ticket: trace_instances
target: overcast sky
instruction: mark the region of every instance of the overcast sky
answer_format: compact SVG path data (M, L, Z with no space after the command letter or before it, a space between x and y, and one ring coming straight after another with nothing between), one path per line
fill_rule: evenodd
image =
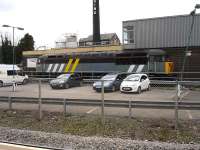
M22 31L16 30L15 33L16 40L22 37L25 33L29 33L34 37L35 43L36 48L40 46L55 47L55 42L62 34L67 33L77 33L79 38L87 37L88 35L92 34L92 0L0 0L0 26L5 24L22 27L26 30ZM110 33L115 32L121 39L122 35L122 21L128 20L132 20L136 19L157 17L188 14L194 9L195 4L199 3L200 5L200 0L100 0L101 29L101 33ZM0 33L6 33L12 36L12 32L11 28L6 28L0 27ZM199 14L200 10L197 11Z

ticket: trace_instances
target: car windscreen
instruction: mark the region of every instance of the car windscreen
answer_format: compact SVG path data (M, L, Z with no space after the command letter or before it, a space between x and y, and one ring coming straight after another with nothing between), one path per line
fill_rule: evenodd
M136 75L132 75L127 77L123 80L128 81L139 81L140 80L140 76Z
M70 77L70 74L64 74L60 75L57 77L58 79L65 78L66 79Z
M106 75L101 78L103 80L107 80L107 81L111 80L111 81L116 79L117 75Z

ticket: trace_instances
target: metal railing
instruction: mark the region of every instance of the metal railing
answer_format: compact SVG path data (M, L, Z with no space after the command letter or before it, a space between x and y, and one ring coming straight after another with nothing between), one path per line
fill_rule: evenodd
M74 106L93 106L101 108L101 112L102 124L105 124L105 116L104 111L105 107L123 108L127 108L128 110L128 116L131 120L133 108L152 109L174 109L175 127L176 130L178 130L178 111L181 110L199 110L200 108L200 102L198 101L191 101L187 102L181 101L179 96L175 101L162 101L164 102L158 101L134 101L128 100L130 101L124 100L126 101L118 100L104 100L104 97L102 92L102 100L98 100L80 99L71 99L51 98L41 98L39 95L39 98L31 97L9 97L3 96L5 97L0 97L0 102L8 103L8 106L11 111L13 109L12 104L15 103L37 104L38 104L39 120L42 120L42 104L53 105L63 105L63 110L64 116L65 116L67 112L67 108L65 107Z
M178 72L174 72L168 75L166 74L165 76L165 72L141 72L147 74L151 80L157 80L157 79L161 80L165 80L174 81L179 80L180 82L180 77L182 73L183 75L183 79L185 80L196 81L200 81L200 72L182 72L184 73ZM29 77L36 78L54 78L61 74L63 74L66 72L47 72L29 71L24 71L20 74L25 75L25 74L28 75ZM105 71L104 72L100 71L77 71L79 72L74 72L80 74L80 76L84 79L99 79L103 76L109 73L119 73L119 72ZM130 73L126 72L120 72L120 73L134 74L134 72Z
M62 105L64 114L68 113L67 112L67 107L72 106L93 106L101 108L101 111L102 123L104 123L104 111L105 107L122 108L124 108L128 110L128 117L132 119L132 112L134 108L145 109L174 109L175 113L176 126L178 126L178 110L199 110L200 108L200 101L180 101L182 100L181 93L181 87L182 87L190 85L197 86L199 87L200 83L200 81L169 81L153 80L151 81L151 85L161 85L165 84L168 85L173 86L173 90L175 90L176 91L173 100L169 101L162 101L162 99L154 101L144 100L140 101L134 100L124 100L120 99L112 100L105 100L104 97L104 82L103 80L99 80L101 83L101 98L100 100L94 99L77 99L69 98L71 99L65 98L52 98L42 97L41 94L41 81L45 80L43 79L33 79L33 80L38 82L38 97L27 97L5 96L0 96L0 102L4 103L8 103L8 107L9 109L13 109L13 104L17 103L20 104L24 103L27 104L38 104L39 118L42 119L42 104L51 105ZM88 81L93 82L96 80L84 80L85 82Z
M115 100L104 100L104 106L107 107L127 108L131 107L132 108L139 108L158 109L174 109L175 105L175 102L173 101L139 101ZM102 105L102 101L101 100L81 99L75 99L55 98L41 98L42 102L42 104L53 105L64 105L64 107L69 106L100 106ZM12 104L15 103L21 103L34 104L38 104L38 98L34 97L15 97L1 96L0 98L0 102L9 103L9 109L12 109ZM176 104L178 104L178 108L182 110L199 110L200 108L200 102L198 101L191 101L187 102L183 101L180 101Z

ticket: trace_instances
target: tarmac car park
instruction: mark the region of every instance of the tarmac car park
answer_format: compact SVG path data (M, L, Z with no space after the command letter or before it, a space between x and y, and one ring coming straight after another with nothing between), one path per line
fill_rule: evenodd
M95 92L92 87L92 85L87 85L87 84L80 87L80 86L75 87L66 89L55 90L50 87L48 82L44 81L41 85L41 89L42 97L57 98L64 98L71 99L69 98L80 99L101 99L101 93ZM158 100L158 101L163 99L166 100L170 100L175 96L176 92L175 87L174 90L167 90L155 87L152 87L151 91L143 92L142 94L128 93L122 93L119 91L111 92L107 92L104 94L104 98L110 100L108 99L119 100L149 100ZM8 86L6 87L0 88L0 96L4 96L29 97L38 97L38 91L39 89L38 84L39 84L36 80L36 82L31 83L21 86L16 87L16 92L12 92L12 87Z
M171 83L170 88L168 84L167 86L169 87L165 88L166 87L162 88L154 86L151 89L151 91L148 91L141 94L134 94L134 92L121 93L120 91L116 91L111 93L105 93L104 98L110 100L139 100L139 99L144 100L154 100L158 101L163 100L173 100L176 96L177 92L176 85ZM93 87L92 85L84 84L86 85L79 87L83 83L81 82L77 83L77 86L73 88L57 90L53 90L47 81L44 78L41 85L42 97L59 98L64 98L71 99L69 98L82 99L101 99L101 93L94 92ZM12 87L6 87L0 88L0 96L9 96L30 97L38 97L38 90L39 90L38 86L39 82L38 81L34 82L33 80L33 82L23 86L19 86L16 88L16 92L9 93L12 91ZM150 88L149 79L147 78L148 83L144 90ZM71 76L72 74L68 75L65 74L61 76ZM139 74L142 76L148 77L144 74ZM134 74L131 76L140 75L138 74ZM188 93L189 92L186 92L186 97ZM142 78L139 79L142 81ZM150 83L153 84L155 83Z
M105 100L136 101L166 101L166 102L175 100L177 94L177 90L175 85L168 88L162 88L153 86L150 91L144 92L141 94L127 93L123 93L123 95L120 91L110 92L104 93L104 98ZM92 88L92 85L85 84L84 86L71 88L67 89L55 90L50 87L48 82L42 80L41 89L41 94L42 98L60 98L68 100L73 99L97 100L101 101L102 97L102 93L95 92ZM21 86L17 86L15 92L12 92L12 87L8 86L6 87L0 88L0 96L13 97L31 97L38 98L39 82L34 82ZM174 116L174 110L160 110L138 109L134 109L134 116L151 117L158 117L156 118L168 116L169 118ZM67 108L68 112L77 113L97 114L101 111L99 106L90 107L88 106L78 106L68 105ZM199 101L199 95L200 97L199 91L187 91L184 95L183 101ZM112 115L127 115L127 109L113 108L107 108L106 110L107 114ZM38 104L21 104L13 103L13 109L37 109ZM63 106L54 105L48 106L44 104L44 110L55 111L63 111ZM199 113L196 111L184 111L183 116L184 118L189 116L190 117L199 118ZM8 103L1 102L0 108L8 108Z
M42 96L47 97L62 98L67 95L67 98L73 98L94 99L98 99L99 93L94 92L93 88L95 83L92 85L85 84L84 86L79 86L83 84L82 80L83 81L77 74L63 74L55 79L50 81L50 83L46 82L46 80L42 81L42 87L41 92L42 90ZM111 98L118 99L126 99L127 96L128 100L130 100L133 95L139 97L138 96L143 98L143 100L151 98L153 98L158 99L155 97L159 96L159 97L164 95L165 91L166 90L162 90L164 91L159 94L154 95L154 91L145 92L141 94L141 96L132 92L129 94L122 93L118 91L117 91L110 93L106 93L105 96L109 96L104 98L113 99ZM16 89L17 92L13 93L14 95L22 97L30 96L31 97L38 97L38 84L37 80L34 84L34 81L32 84L30 83L25 86L21 86ZM125 74L110 74L108 75L103 77L105 81L108 76L110 81L110 77L114 77L114 81L118 82L122 81L118 79L121 79L125 77ZM149 88L149 82L150 84L148 77L144 74L132 74L135 75L139 76L142 78L143 76L145 77L147 82L148 82L147 86L141 89L142 90L146 89L144 88ZM7 87L2 89L0 92L4 91L2 94L12 89L9 87ZM175 90L172 90L172 93L170 97L169 95L169 98L173 97L175 93ZM61 90L55 90L52 88L61 88ZM72 80L71 83L66 81L68 80ZM76 82L77 80L76 84L72 82L75 80ZM132 84L136 82L131 81L131 85ZM119 86L114 89L116 90L120 87ZM72 86L75 86L72 88L68 88ZM138 85L142 83L140 82L139 81ZM141 82L145 80L141 79ZM148 96L146 98L146 95L150 95ZM166 96L163 97L166 99ZM109 80L109 84L111 84L110 82ZM68 84L67 86L66 88L66 84ZM104 84L105 88L106 84ZM101 91L101 87L99 90ZM105 83L107 82L106 80ZM74 85L71 84L73 83ZM67 88L69 89L64 89Z

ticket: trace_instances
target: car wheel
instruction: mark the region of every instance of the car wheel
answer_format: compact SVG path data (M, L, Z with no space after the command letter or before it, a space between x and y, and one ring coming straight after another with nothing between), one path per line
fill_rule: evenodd
M151 89L150 85L148 85L147 91L150 91Z
M67 82L64 87L66 89L70 88L69 87L69 84Z
M3 83L4 82L0 81L0 87L3 87Z
M116 88L113 84L112 88L112 92L115 92L116 90Z
M140 94L141 92L141 87L138 87L137 93Z
M28 83L28 80L26 79L24 79L22 83L23 85Z

